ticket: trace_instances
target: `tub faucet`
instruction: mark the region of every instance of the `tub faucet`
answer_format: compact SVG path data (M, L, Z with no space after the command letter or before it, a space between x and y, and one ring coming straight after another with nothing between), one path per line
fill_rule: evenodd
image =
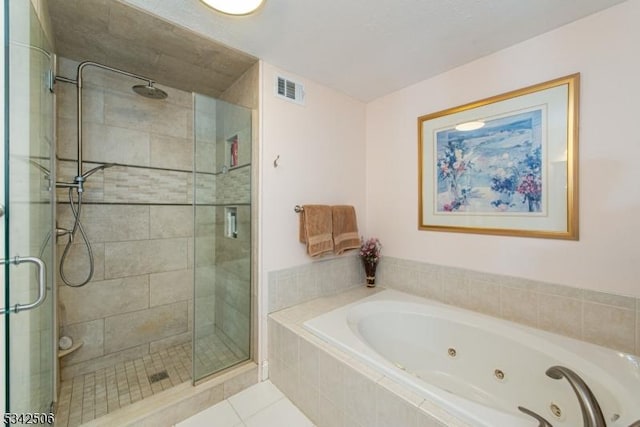
M566 378L578 398L584 422L584 427L607 427L600 407L593 393L579 375L570 369L562 366L553 366L546 371L546 375L554 379Z

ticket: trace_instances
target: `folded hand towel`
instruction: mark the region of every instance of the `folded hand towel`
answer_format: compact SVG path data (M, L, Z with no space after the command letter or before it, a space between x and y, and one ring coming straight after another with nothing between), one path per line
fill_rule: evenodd
M300 241L306 243L308 255L314 257L324 253L333 251L332 224L332 214L331 207L326 205L304 205L303 210L300 214Z
M360 248L360 237L358 233L358 229L355 208L349 205L340 205L332 207L333 237L334 247L334 251L336 254L340 254L348 250Z

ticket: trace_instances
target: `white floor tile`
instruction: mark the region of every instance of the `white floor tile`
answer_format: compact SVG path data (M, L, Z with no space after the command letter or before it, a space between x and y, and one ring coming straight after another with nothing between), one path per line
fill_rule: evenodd
M176 427L234 427L237 425L242 425L242 422L233 408L227 400L225 400L177 424Z
M281 427L285 426L290 427L313 427L311 421L306 418L303 413L298 410L287 398L279 400L275 403L260 411L256 414L245 421L246 427Z
M264 381L253 386L227 399L243 420L247 419L253 415L284 397L283 393L279 390L269 381Z

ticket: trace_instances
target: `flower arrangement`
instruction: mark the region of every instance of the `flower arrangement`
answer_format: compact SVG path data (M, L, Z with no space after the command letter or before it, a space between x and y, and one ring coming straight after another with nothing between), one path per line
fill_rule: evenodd
M361 243L360 250L359 254L364 263L377 263L381 256L381 250L382 246L378 238L370 238L365 241L364 238L361 238Z

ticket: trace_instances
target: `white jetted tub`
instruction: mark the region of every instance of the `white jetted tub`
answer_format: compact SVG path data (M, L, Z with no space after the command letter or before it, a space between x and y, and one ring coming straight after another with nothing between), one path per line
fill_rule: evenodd
M578 374L595 395L608 427L626 427L640 419L640 358L591 344L391 290L385 290L369 297L319 316L304 323L306 329L350 354L473 426L494 427L525 427L538 426L538 421L518 410L519 405L536 413L556 427L581 427L583 421L578 399L566 378L552 379L545 374L548 368L559 365L570 369Z

